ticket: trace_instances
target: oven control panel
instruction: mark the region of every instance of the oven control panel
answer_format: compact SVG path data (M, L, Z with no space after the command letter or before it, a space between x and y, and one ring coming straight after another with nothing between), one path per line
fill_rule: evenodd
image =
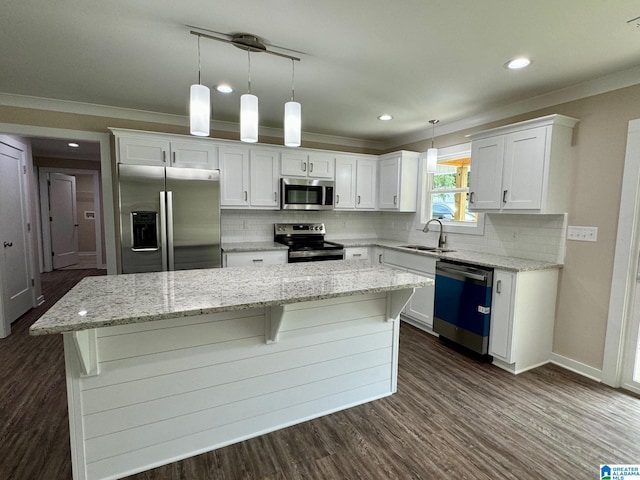
M286 223L288 224L275 224L274 227L276 235L306 235L313 234L324 235L326 232L324 224L320 223L300 223L292 224Z

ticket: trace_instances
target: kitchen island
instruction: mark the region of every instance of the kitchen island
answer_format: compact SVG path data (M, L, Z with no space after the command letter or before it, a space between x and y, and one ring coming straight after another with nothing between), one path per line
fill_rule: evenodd
M417 288L433 283L429 278L360 261L330 261L273 266L183 271L85 278L31 327L31 335L63 334L64 339L72 457L74 479L119 478L395 393L397 385L399 313Z

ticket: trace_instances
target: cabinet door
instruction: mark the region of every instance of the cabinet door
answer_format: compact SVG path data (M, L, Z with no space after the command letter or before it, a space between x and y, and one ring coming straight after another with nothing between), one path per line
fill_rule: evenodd
M308 154L308 176L314 178L334 179L334 158L331 154L317 153Z
M377 197L377 168L378 164L376 160L368 159L358 159L356 173L357 177L356 182L356 209L363 209L372 210L376 209Z
M218 164L215 145L206 141L198 142L178 141L180 142L171 141L171 165L177 167L185 167L211 169L218 169Z
M414 294L405 308L404 314L406 315L430 328L433 328L434 297L435 289L434 284L416 289ZM435 279L434 275L421 272L415 272L431 279Z
M399 183L400 179L399 175L400 171L400 157L395 157L381 161L379 165L380 190L379 195L379 209L398 209L399 201Z
M133 137L118 137L119 151L119 155L118 159L120 163L129 164L163 166L167 165L170 148L170 142L158 139L144 139Z
M489 349L490 354L508 363L513 363L512 349L513 325L513 297L515 290L516 274L498 270L494 270L494 283L492 297Z
M295 176L306 177L308 172L308 161L307 154L298 152L294 153L290 153L282 153L281 158L281 172L282 176Z
M234 207L249 207L249 149L240 147L219 146L219 156L221 176L221 206Z
M540 209L542 205L543 180L545 161L546 139L548 127L540 127L508 134L505 139L505 144L502 187L503 191L503 209L507 210L530 209Z
M349 157L338 157L335 161L335 200L334 209L355 209L356 187L356 175L357 163L355 158Z
M469 205L471 211L482 210L499 210L502 205L502 175L504 148L504 136L499 136L472 141L470 187L469 185L470 199Z
M252 149L250 153L250 205L253 207L268 207L272 209L279 209L279 184L278 165L279 153L274 151L256 149Z

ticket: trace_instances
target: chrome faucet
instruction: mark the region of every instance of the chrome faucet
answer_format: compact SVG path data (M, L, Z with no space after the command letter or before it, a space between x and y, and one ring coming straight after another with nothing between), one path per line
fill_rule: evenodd
M440 225L440 229L438 241L438 248L440 248L441 249L445 247L445 243L446 241L444 235L442 222L438 219L431 219L426 223L424 229L423 227L423 232L427 233L428 231L429 233L429 224L432 222L436 222Z

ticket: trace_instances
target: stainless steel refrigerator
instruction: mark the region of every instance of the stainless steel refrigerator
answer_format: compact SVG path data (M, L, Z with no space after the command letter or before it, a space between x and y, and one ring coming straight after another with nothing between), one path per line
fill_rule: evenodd
M220 229L220 181L219 170L164 167L118 164L121 243L121 273L132 273L221 267Z

